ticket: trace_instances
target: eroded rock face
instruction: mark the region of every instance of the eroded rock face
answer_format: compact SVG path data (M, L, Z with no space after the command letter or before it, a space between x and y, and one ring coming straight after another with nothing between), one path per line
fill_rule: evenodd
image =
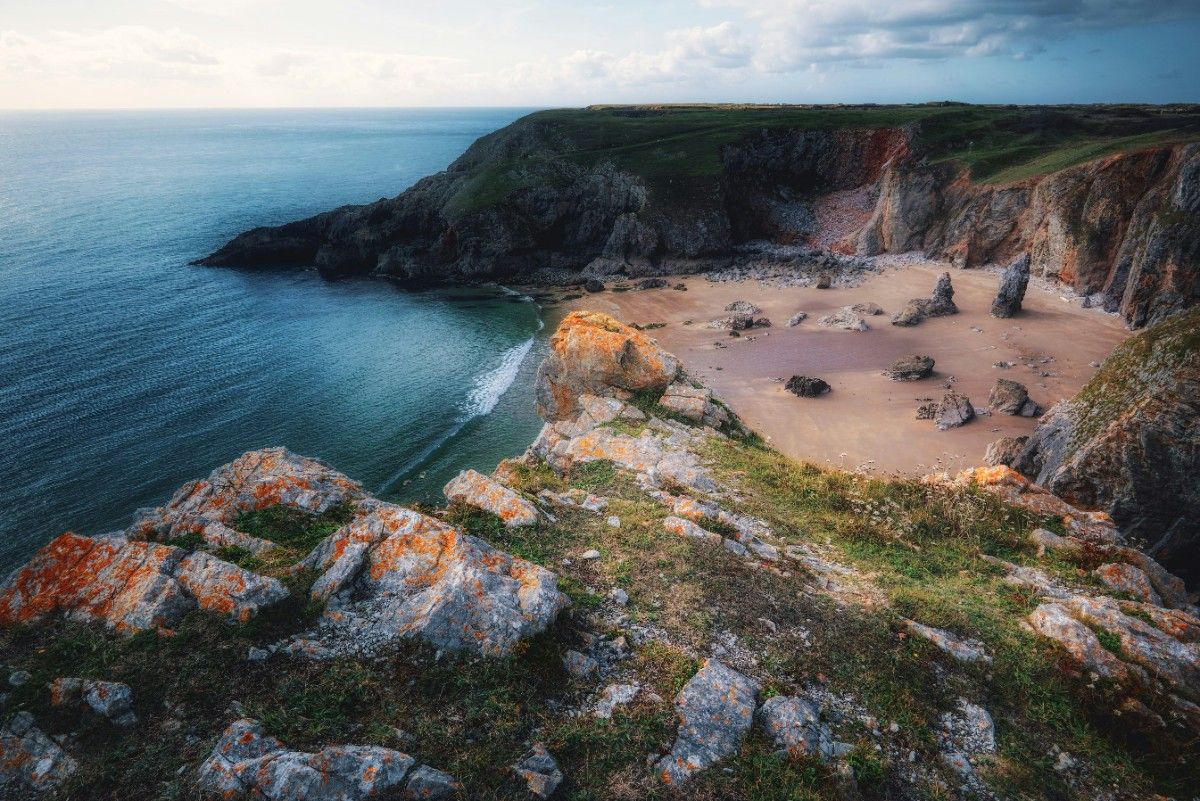
M320 543L302 564L321 573L312 588L313 597L326 602L326 612L319 629L312 637L299 640L295 652L318 656L351 653L379 653L401 637L417 636L437 647L493 655L506 655L521 638L543 631L569 602L557 589L554 573L504 553L444 522L403 507L371 499L361 503L356 518Z
M916 325L927 318L955 314L959 311L953 300L954 293L949 272L944 272L938 279L931 298L919 298L910 300L900 312L894 316L891 322L895 325L905 327Z
M21 799L49 794L76 772L79 764L64 752L62 748L35 725L33 717L27 712L18 712L0 728L0 798Z
M655 770L664 783L678 785L722 759L736 754L743 738L752 726L758 683L712 659L706 659L701 668L684 687L674 701L679 724L676 740L670 752L656 763Z
M411 756L383 747L346 745L330 746L314 753L289 750L275 738L266 735L258 721L242 719L232 723L219 738L209 757L199 769L197 784L202 792L228 799L270 798L279 801L352 801L381 797L398 797L403 787L408 798L425 798L438 796L415 794L420 790L445 785L424 766L414 769L416 762Z
M1105 509L1129 537L1146 542L1148 553L1192 583L1200 579L1200 461L1200 309L1193 309L1157 324L1120 345L1076 397L1058 404L1045 416L1020 453L1006 463L1056 494L1080 506Z
M239 621L247 620L262 608L283 600L289 593L279 581L252 573L201 551L189 553L181 548L112 536L89 538L66 532L42 549L26 566L13 573L0 589L0 623L31 623L60 611L72 620L101 621L120 632L131 633L147 629L172 630L187 612L198 607L215 611Z
M1011 318L1019 311L1025 294L1029 278L1031 258L1029 253L1024 253L1009 263L1002 274L997 294L992 304L991 311L992 316L999 318Z
M461 472L445 486L443 493L450 502L460 502L489 512L501 518L505 525L510 528L533 525L539 521L539 514L534 504L506 486L471 469Z
M644 334L602 313L577 311L566 316L550 340L550 353L539 367L536 385L537 410L540 416L549 421L571 418L580 410L579 399L582 394L612 395L616 392L645 390L664 391L679 373L679 362Z

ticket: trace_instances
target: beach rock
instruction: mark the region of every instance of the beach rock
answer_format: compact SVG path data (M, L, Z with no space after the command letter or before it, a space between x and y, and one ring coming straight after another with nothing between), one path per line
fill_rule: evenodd
M883 310L879 305L872 302L855 303L849 307L854 312L864 316L873 316L883 314Z
M540 799L548 799L563 781L564 776L555 759L541 743L535 743L512 768L514 773L524 781L530 793Z
M547 421L569 419L579 411L579 397L585 393L610 396L616 391L665 390L679 372L679 362L644 334L601 313L577 311L566 316L550 340L550 352L539 367L535 387L538 414Z
M915 416L917 420L933 420L938 415L939 403L930 401L922 404L917 408Z
M462 503L493 514L500 518L508 528L536 525L540 518L536 506L511 489L490 478L483 475L472 469L468 469L461 472L445 486L443 492L448 501Z
M133 709L132 689L125 683L66 677L61 677L54 680L49 687L52 706L60 706L83 700L92 710L106 718L115 725L124 727L133 726L138 722Z
M794 327L809 317L806 312L798 312L787 319L787 327Z
M755 319L751 314L745 313L739 313L729 316L715 319L709 322L707 327L712 329L729 331L731 335L738 335L737 332L752 329L755 325Z
M993 301L991 309L992 316L999 318L1011 318L1020 310L1029 279L1031 259L1029 252L1025 252L1013 260L1005 269L1002 275L997 295Z
M603 282L595 278L589 278L584 282L583 287L587 293L599 293L605 291L605 286Z
M818 278L814 288L821 289L830 289L832 285L832 276L828 273L822 273Z
M761 308L750 302L742 300L737 300L730 303L725 307L725 311L741 314L753 315L758 314L762 311Z
M1041 414L1042 409L1038 404L1030 399L1026 387L1018 382L1001 378L996 380L989 394L989 409L995 412L1026 417L1035 417Z
M742 739L752 725L758 683L712 659L706 659L699 670L686 684L675 700L676 713L679 721L676 739L669 753L656 762L655 771L667 785L679 785L694 775L721 760L737 753Z
M830 385L822 379L803 376L793 376L785 383L785 389L800 397L814 398L831 391Z
M444 786L441 772L413 772L415 760L406 754L377 746L333 745L314 753L288 750L281 742L266 735L258 721L241 719L230 724L217 741L209 757L199 768L197 786L203 792L229 799L247 799L268 798L283 801L347 801L399 795L406 776L421 776L410 789Z
M1160 322L1120 344L1077 395L1052 407L1034 431L1021 454L1007 463L1048 490L1081 507L1106 510L1125 534L1147 543L1147 552L1193 585L1200 579L1200 458L1200 309L1193 309Z
M902 381L914 381L928 377L932 374L935 363L932 357L917 355L909 355L896 360L884 374L893 380Z
M665 288L668 284L665 279L656 277L641 279L636 285L637 289L642 290Z
M844 307L835 313L819 318L818 324L822 326L851 331L863 332L868 330L868 326L860 314L854 311L849 307Z
M954 391L950 391L944 395L942 400L938 405L934 418L936 426L939 430L943 431L964 425L975 417L974 407L966 396Z
M954 291L951 282L950 276L947 271L939 277L931 298L926 299L920 298L910 300L898 314L893 317L891 324L904 327L916 325L926 318L955 314L959 311L953 300Z
M814 756L823 763L852 751L852 746L835 741L827 725L821 722L817 706L807 698L780 695L772 697L763 703L758 712L758 720L761 727L772 740L781 755L791 759Z
M30 713L22 711L15 714L0 728L0 798L17 799L46 795L53 792L77 771L79 765L60 746L37 727Z
M1000 465L1009 465L1019 456L1024 449L1028 439L1027 435L1017 437L1003 437L990 443L987 447L983 461L986 466L992 467Z
M60 610L71 620L103 622L122 634L151 629L168 630L174 628L188 611L197 608L215 611L238 621L246 621L260 609L283 600L289 593L278 580L258 575L203 552L189 553L181 548L111 536L89 538L66 532L41 549L27 565L13 573L0 588L0 623L34 623Z
M383 501L369 500L361 503L359 513L351 522L324 539L301 564L321 573L312 586L312 597L327 604L315 642L321 646L316 655L331 653L374 654L385 650L401 637L420 637L436 647L494 655L507 655L519 640L543 631L569 602L556 588L556 577L552 572L503 552L441 520Z

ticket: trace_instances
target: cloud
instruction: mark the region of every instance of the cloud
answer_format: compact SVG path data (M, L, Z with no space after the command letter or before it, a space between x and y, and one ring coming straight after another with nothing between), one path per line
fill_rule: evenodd
M26 77L137 72L148 77L191 77L208 72L220 63L217 54L197 38L174 29L158 30L141 26L117 26L103 30L74 32L54 31L40 37L29 36L13 31L0 31L0 68L11 75L21 74Z

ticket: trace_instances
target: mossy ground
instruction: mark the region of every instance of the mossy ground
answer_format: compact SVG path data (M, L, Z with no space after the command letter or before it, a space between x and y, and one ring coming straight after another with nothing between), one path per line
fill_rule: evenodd
M834 724L837 737L856 746L850 759L863 798L952 798L956 785L937 759L937 718L963 696L985 706L995 717L999 753L978 771L1005 797L1091 799L1102 791L1133 799L1200 787L1200 760L1194 743L1133 741L1107 715L1110 689L1076 675L1058 652L1019 625L1037 601L1004 582L982 554L1033 563L1026 532L1047 523L978 491L933 489L917 483L864 477L792 462L752 439L713 441L705 455L717 477L739 491L726 507L768 520L781 541L821 547L870 578L882 597L870 605L843 604L819 590L801 569L767 570L663 531L664 507L648 499L627 474L608 463L593 463L560 478L544 466L518 468L516 485L529 493L578 487L610 499L604 514L556 508L557 521L511 531L487 514L455 506L445 514L479 538L555 570L574 605L553 628L501 660L435 654L419 643L407 643L394 657L377 661L312 662L277 655L264 662L247 662L246 653L309 625L317 610L302 602L307 576L291 577L298 598L245 625L234 626L200 612L189 616L174 637L118 637L95 627L62 622L0 632L4 666L30 670L34 679L14 692L6 710L28 708L47 731L76 733L70 747L84 765L62 795L72 799L192 798L191 773L227 722L246 713L295 748L316 748L329 743L371 743L401 748L463 780L471 798L525 798L507 769L535 739L555 753L567 777L560 797L576 799L635 799L671 797L648 773L647 758L669 744L675 732L671 700L717 638L751 655L765 696L817 687L854 703L879 722L874 730L852 715ZM574 713L596 689L573 682L560 663L565 649L581 647L580 629L606 634L607 591L616 586L629 592L628 620L662 631L665 640L638 643L622 669L663 700L643 695L608 721ZM814 761L780 761L757 729L737 757L705 773L686 789L686 798L717 799L814 799L843 797L839 775ZM89 713L50 708L45 683L62 674L126 681L134 688L138 728L116 731ZM905 635L904 616L982 640L995 661L989 666L962 666L928 643ZM263 514L258 534L306 541L319 521ZM1054 770L1054 746L1069 753L1087 769L1073 786ZM1039 566L1079 582L1077 566L1041 560ZM913 789L909 751L926 772ZM414 734L415 745L404 745L395 729ZM578 559L590 547L600 551L598 560ZM621 518L619 529L605 523L609 514Z

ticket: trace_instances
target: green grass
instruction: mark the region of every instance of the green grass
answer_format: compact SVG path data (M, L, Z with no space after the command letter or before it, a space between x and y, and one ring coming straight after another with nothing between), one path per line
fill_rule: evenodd
M232 527L240 532L273 542L286 548L305 554L327 537L352 519L354 510L351 504L342 504L330 508L318 515L283 505L277 505L254 511L239 513Z

